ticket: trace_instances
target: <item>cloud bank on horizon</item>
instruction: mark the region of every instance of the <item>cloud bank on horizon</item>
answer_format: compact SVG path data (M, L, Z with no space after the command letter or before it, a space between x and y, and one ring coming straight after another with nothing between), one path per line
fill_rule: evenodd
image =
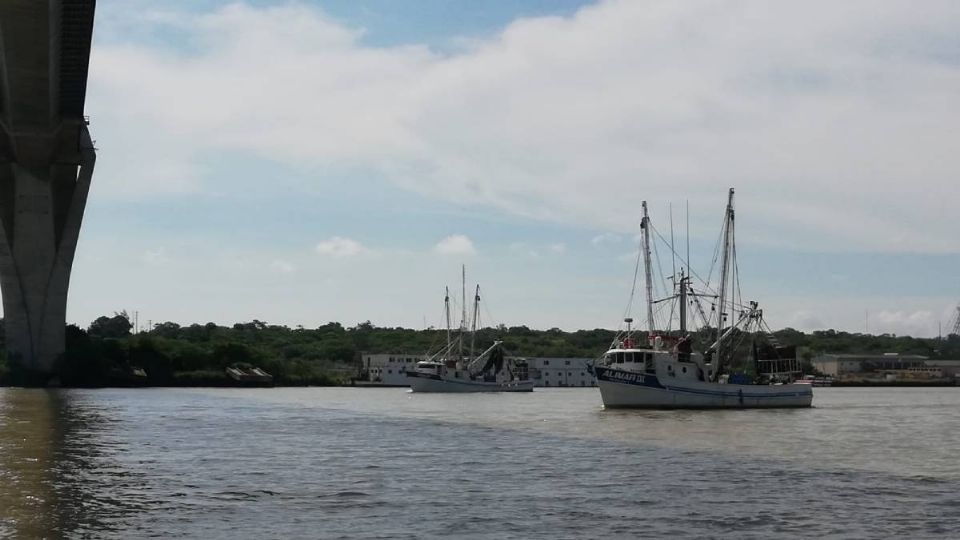
M311 189L340 189L322 171L346 169L428 198L539 222L571 224L589 232L596 247L615 245L634 234L640 201L690 201L691 207L718 207L728 186L737 186L740 203L750 208L750 226L740 230L742 242L808 251L957 255L960 251L955 207L960 201L960 102L960 3L871 1L789 3L705 1L692 2L608 0L583 7L571 15L518 18L495 34L465 39L446 51L421 42L378 47L366 43L364 28L338 21L319 7L301 2L258 5L231 2L200 13L161 8L112 13L108 39L98 40L92 53L89 104L101 148L95 197L120 201L181 198L227 190L235 179L218 175L211 156L251 155L310 173ZM375 252L345 227L315 240L313 253L342 265ZM919 328L928 333L944 306L884 311L890 329ZM482 253L469 237L451 228L438 231L423 250L467 256ZM539 248L512 251L560 256L574 249L561 238ZM292 275L306 264L272 253L274 274ZM800 306L792 316L798 325L822 322ZM276 189L304 189L275 178Z

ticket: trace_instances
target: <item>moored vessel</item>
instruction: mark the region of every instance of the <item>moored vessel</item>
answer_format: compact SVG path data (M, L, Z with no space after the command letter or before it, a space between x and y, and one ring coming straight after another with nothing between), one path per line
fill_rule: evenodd
M417 363L415 369L406 371L406 377L413 392L441 392L456 393L479 392L532 392L534 384L524 363L505 357L502 341L498 340L479 354L474 354L477 329L479 319L480 289L478 284L475 290L471 323L468 331L467 324L465 282L465 268L463 274L463 314L459 328L455 334L451 328L450 296L448 288L444 299L447 328L447 340L446 345L423 361Z

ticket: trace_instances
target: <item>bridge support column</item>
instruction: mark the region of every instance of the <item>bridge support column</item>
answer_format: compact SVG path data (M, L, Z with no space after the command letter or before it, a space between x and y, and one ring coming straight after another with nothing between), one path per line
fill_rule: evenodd
M3 302L7 358L36 381L54 373L64 352L67 292L73 260L95 161L95 153L86 123L65 122L54 136L14 136L14 156L8 161L0 159L0 286Z

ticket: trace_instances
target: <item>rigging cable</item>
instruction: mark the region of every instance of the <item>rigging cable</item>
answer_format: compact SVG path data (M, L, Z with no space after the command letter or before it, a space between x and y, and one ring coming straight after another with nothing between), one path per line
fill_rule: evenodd
M657 264L657 268L661 281L661 285L663 288L664 296L667 296L666 291L666 279L663 273L661 262L657 248L657 242L652 242L654 250L654 254ZM670 331L672 324L672 320L667 320L665 325L661 321L657 321L659 326L666 331ZM653 227L650 221L648 219L648 226ZM658 233L654 227L654 230L659 237L661 235Z
M631 290L627 305L624 314L619 323L620 325L624 324L625 319L631 316L633 303L635 295L638 276L640 265L640 260L642 256L642 248L637 251L637 256L635 264L635 268ZM648 329L648 331L652 331L652 329Z

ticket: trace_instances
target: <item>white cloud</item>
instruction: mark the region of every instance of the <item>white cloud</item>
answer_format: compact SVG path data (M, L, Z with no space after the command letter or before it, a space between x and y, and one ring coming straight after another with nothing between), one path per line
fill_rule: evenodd
M814 312L807 310L797 310L783 322L782 326L796 329L804 331L809 331L826 329L826 326L820 317Z
M960 153L955 151L960 66L951 51L960 26L960 3L948 0L773 3L757 0L737 3L609 0L580 10L574 16L520 19L495 36L445 56L421 46L371 47L360 43L359 34L303 3L261 8L236 3L200 17L141 16L141 23L172 27L192 52L154 49L143 45L96 45L91 59L89 105L102 154L97 177L107 196L198 189L205 152L238 151L294 164L362 166L408 188L440 199L489 205L516 214L630 233L635 229L641 199L656 202L691 200L695 227L714 223L728 185L739 187L742 239L822 249L959 252L960 236L955 235L955 201L960 200Z
M603 233L592 238L591 243L595 246L599 246L607 244L614 244L618 243L622 240L621 236L613 233Z
M476 255L476 250L473 243L470 238L464 235L455 234L447 237L439 241L434 247L434 251L438 253L450 255Z
M541 256L541 250L536 248L539 245L533 245L523 242L514 242L509 245L509 250L514 253L522 253L532 258L537 258ZM562 243L553 243L542 247L551 254L555 255L559 255L566 252L566 244Z
M284 274L290 274L296 272L296 266L292 263L288 261L278 259L271 262L269 266L270 270L277 273Z
M152 266L160 266L168 264L170 262L170 258L166 255L166 250L162 247L152 250L147 250L141 257L141 261L147 265Z
M621 253L617 258L618 261L628 262L632 263L638 261L640 254L640 250L634 250L636 251Z
M336 236L317 244L316 250L319 254L335 258L346 258L371 254L372 251L353 239Z
M883 310L868 319L868 329L871 334L882 334L886 333L915 336L928 336L937 334L939 320L930 310L909 311L901 310Z
M915 337L936 337L940 331L946 336L953 308L943 297L884 295L880 296L846 296L839 293L825 296L806 295L802 296L785 296L771 295L760 298L766 322L773 328L789 327L808 332L817 330L834 329L857 333L909 335Z

